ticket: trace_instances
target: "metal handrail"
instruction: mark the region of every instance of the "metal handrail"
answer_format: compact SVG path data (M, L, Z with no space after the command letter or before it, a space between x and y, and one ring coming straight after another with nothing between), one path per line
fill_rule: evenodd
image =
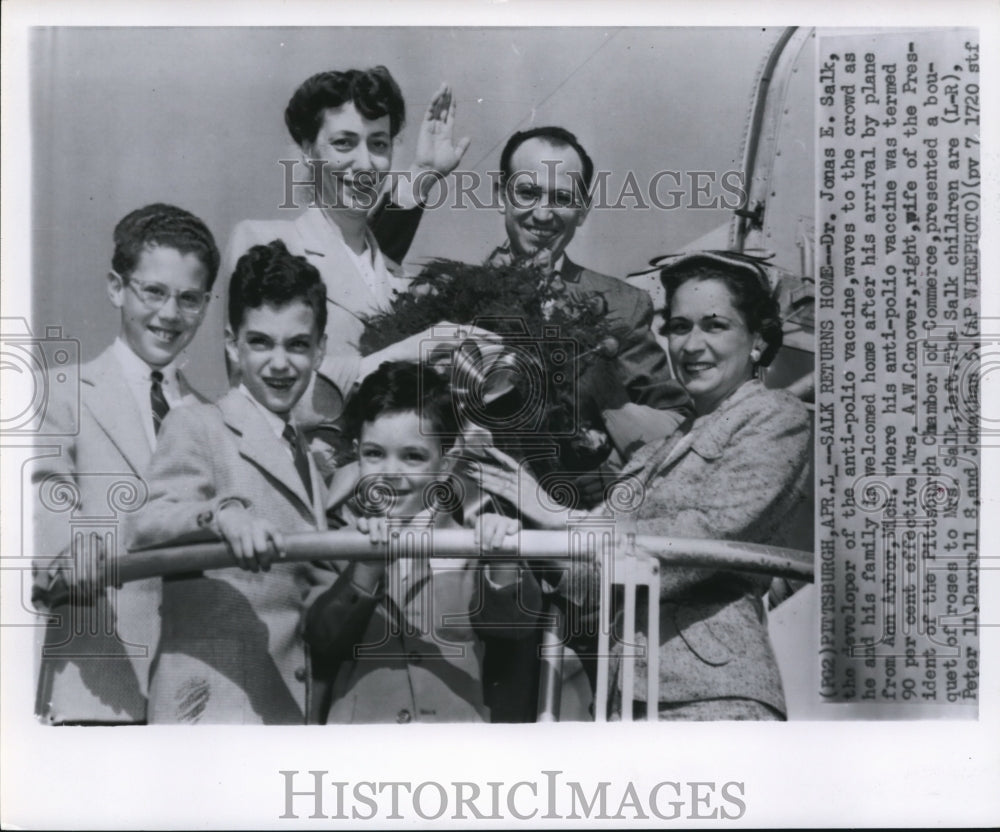
M475 557L483 562L516 559L576 562L585 557L599 561L610 554L622 569L600 584L599 666L595 699L595 719L604 721L609 692L610 582L624 586L625 644L635 642L636 586L644 582L649 586L648 623L651 632L659 632L658 574L660 566L685 566L764 574L807 582L814 581L813 552L731 541L615 534L611 553L608 549L610 526L570 525L566 531L522 531L505 540L500 550L480 551L471 530L408 526L390 530L391 542L374 545L365 534L343 531L289 534L284 537L284 557L277 562L328 560L380 561L390 555L439 559ZM126 552L105 562L104 582L117 585L154 577L185 574L238 567L225 542L199 542L162 548ZM543 722L559 721L566 620L557 606L549 605L539 658L541 663L537 720ZM654 701L658 679L658 653L650 651L647 678L647 701ZM626 660L623 665L623 690L632 690L634 664ZM38 690L41 698L46 679L44 662ZM622 719L631 721L629 710L623 709ZM654 719L657 710L650 707L648 719Z
M765 574L808 582L813 580L813 552L725 540L712 540L636 535L627 538L636 555L656 558L663 565L694 566ZM470 529L424 529L417 527L402 527L392 532L403 536L432 534L433 553L402 545L399 555L440 558L479 557L484 561L518 559L569 560L580 556L568 554L566 531L522 531L511 537L501 549L481 552ZM236 562L223 542L201 542L177 546L128 552L116 558L109 581L124 583L152 577L236 567ZM388 544L373 545L368 537L358 532L328 531L285 535L285 562L317 560L350 560L371 561L385 559ZM587 555L599 555L594 541L590 539Z

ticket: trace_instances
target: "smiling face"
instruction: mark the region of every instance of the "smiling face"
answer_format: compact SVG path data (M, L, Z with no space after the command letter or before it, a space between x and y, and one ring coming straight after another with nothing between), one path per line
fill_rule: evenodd
M429 424L414 411L379 414L373 421L363 423L359 442L355 443L362 478L371 477L383 482L391 489L396 498L390 514L396 517L413 517L425 509L424 494L429 485L447 473L449 466L440 442Z
M518 145L511 158L509 178L505 185L501 206L505 219L505 226L512 251L517 257L532 257L544 248L551 253L550 261L554 265L587 215L581 187L583 180L583 162L572 147L552 144L540 138L532 138Z
M325 350L325 337L320 337L312 308L300 299L282 306L267 304L246 310L237 336L227 333L227 349L231 361L239 366L243 383L256 400L270 411L284 417L295 405L308 387L313 372L321 363Z
M750 332L742 313L734 307L732 296L724 283L716 279L691 279L677 287L670 304L670 317L667 327L669 352L673 368L690 395L699 415L711 412L722 401L754 374L750 354L753 347L762 348L763 342L759 335Z
M365 213L372 207L384 174L389 171L392 161L392 137L390 131L390 117L386 115L375 119L367 119L359 113L353 102L346 102L335 108L327 108L314 142L301 147L306 158L322 163L322 193L317 196L322 205L354 212Z
M204 315L204 309L196 314L185 314L178 308L177 293L184 292L205 294L208 283L208 272L197 255L162 246L151 246L140 253L136 267L130 275L123 277L114 272L108 275L108 293L113 305L121 310L121 332L124 339L135 353L152 367L163 367L172 361L192 340ZM137 290L142 285L159 285L169 296L162 306L154 308L144 301Z

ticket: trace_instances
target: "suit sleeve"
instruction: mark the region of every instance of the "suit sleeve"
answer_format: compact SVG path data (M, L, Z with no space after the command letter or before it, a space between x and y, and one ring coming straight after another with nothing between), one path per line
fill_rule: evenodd
M335 582L311 603L306 614L304 636L313 656L326 663L352 659L354 646L361 643L370 620L384 593L381 581L372 593L354 583L354 563L340 573Z
M77 436L79 414L73 415L79 409L80 401L73 395L62 395L57 391L46 403L38 444L44 446L44 456L35 457L31 470L31 491L33 502L34 557L32 562L33 580L33 599L43 604L49 587L56 574L69 566L66 558L70 541L70 505L66 503L67 498L75 502L80 500L77 476ZM60 391L63 386L50 383L49 390Z
M327 414L340 412L353 390L355 384L360 379L362 359L357 351L345 351L343 352L327 352L317 372L320 382L315 385L311 405L322 421L328 421Z
M610 438L622 458L627 460L633 451L643 445L673 434L691 412L689 400L683 389L670 375L665 354L650 329L653 313L651 300L645 291L633 289L623 296L632 303L631 311L620 322L616 332L620 342L620 350L614 362L609 362L614 372L606 372L594 395L601 409L601 417Z
M219 510L224 504L235 500L249 506L249 502L237 492L220 486L219 478L213 466L213 459L219 449L213 445L205 420L216 410L212 406L195 405L172 409L163 422L147 475L148 495L147 504L125 525L128 549L142 549L200 539L220 539L216 519Z
M543 604L541 587L528 563L512 563L498 568L476 570L482 590L479 598L475 599L473 608L470 612L470 620L480 639L521 639L538 630Z
M617 357L620 378L628 393L630 402L660 410L677 410L686 415L690 412L689 399L680 384L671 377L666 355L650 329L653 317L652 301L644 290L634 289L632 310L625 323L620 352Z
M385 201L369 218L369 224L383 254L389 259L401 264L406 256L414 239L423 215L423 207L419 205L413 208L405 209Z
M675 514L638 520L638 533L686 538L743 540L752 542L770 537L802 497L808 472L811 435L808 417L801 411L776 403L750 414L745 424L738 428L718 459L704 462L711 467L709 481L718 485L699 493L696 506L686 491L689 487L684 477L668 474L654 481L648 488L655 490L659 504L683 506ZM715 570L668 566L661 569L661 598L667 600L676 597L695 584L716 574ZM759 582L765 588L770 582L770 577L762 576Z

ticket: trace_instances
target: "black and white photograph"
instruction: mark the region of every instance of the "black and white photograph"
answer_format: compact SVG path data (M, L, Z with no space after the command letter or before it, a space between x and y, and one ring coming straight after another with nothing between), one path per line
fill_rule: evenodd
M11 828L253 828L369 826L972 825L996 822L996 577L989 507L990 383L1000 332L989 280L997 215L994 95L997 10L971 2L947 21L920 3L911 20L828 10L762 26L752 13L671 15L626 4L411 4L267 5L109 9L15 2L4 10L3 127L3 817Z

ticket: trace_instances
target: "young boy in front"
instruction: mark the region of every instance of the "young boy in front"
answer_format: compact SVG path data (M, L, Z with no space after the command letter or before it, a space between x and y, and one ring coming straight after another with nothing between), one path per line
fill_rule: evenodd
M358 456L356 486L342 510L373 543L389 542L389 559L354 561L343 567L337 582L318 597L306 616L306 636L317 664L335 675L327 723L488 722L481 677L482 645L479 634L483 626L507 638L527 637L534 622L530 604L540 600L519 598L509 565L477 566L474 551L469 558L433 558L433 529L460 528L462 496L466 488L456 476L456 444L461 434L448 381L431 368L408 362L386 362L364 380L348 406L348 428ZM476 540L491 550L519 528L515 520L491 513L478 517Z
M324 485L289 414L305 391L325 349L326 292L317 270L303 258L291 255L280 241L253 247L237 261L228 296L227 353L240 370L241 384L214 405L198 405L173 411L167 419L149 473L150 501L130 526L130 548L144 548L208 535L224 539L243 571L225 570L164 580L161 641L150 683L149 719L150 723L228 723L301 724L310 718L312 672L301 633L301 619L312 592L331 584L335 573L310 563L281 563L284 533L325 530Z
M219 253L211 233L200 219L180 208L158 202L128 213L113 230L114 252L105 287L110 301L120 312L119 336L100 355L80 367L78 391L60 383L59 370L53 370L40 434L47 453L37 459L31 475L36 497L33 601L39 609L52 615L41 653L36 714L51 724L132 724L145 722L147 678L159 630L160 579L133 582L119 589L103 588L103 576L115 570L121 540L104 532L111 510L128 511L130 495L142 496L144 475L167 410L204 397L191 387L178 365L180 355L200 327L219 265ZM103 525L99 533L87 533L87 522Z

